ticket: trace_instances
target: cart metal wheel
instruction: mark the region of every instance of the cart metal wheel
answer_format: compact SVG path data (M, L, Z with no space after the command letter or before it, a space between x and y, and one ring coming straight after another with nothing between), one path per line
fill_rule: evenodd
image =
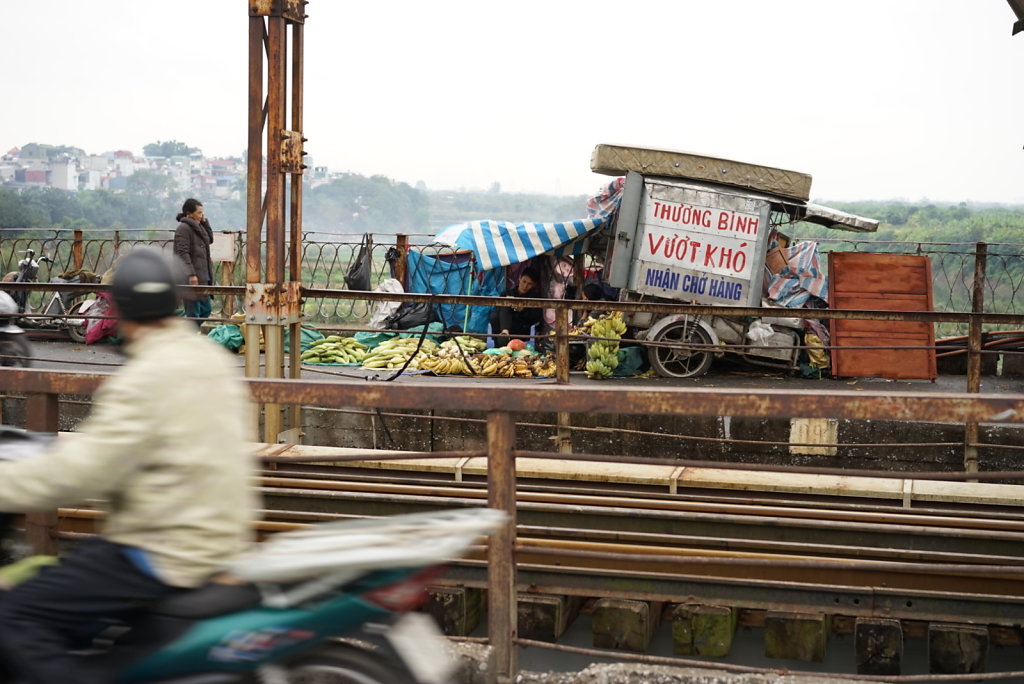
M704 375L710 368L713 358L713 352L710 346L712 342L711 337L703 327L691 320L681 320L664 327L652 341L673 346L653 346L648 349L649 360L655 371L662 377L686 378ZM704 347L688 348L692 345L709 345Z

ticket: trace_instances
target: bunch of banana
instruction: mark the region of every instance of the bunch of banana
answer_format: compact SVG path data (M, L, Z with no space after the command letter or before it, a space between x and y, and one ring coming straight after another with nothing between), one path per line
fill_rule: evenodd
M612 312L597 319L589 318L585 324L589 329L590 335L600 338L615 338L615 342L609 339L602 339L594 341L589 347L587 351L588 360L586 364L586 372L589 378L604 379L610 377L618 364L617 354L619 347L618 339L625 333L626 327L622 319L621 312Z
M540 377L553 377L556 373L556 367L554 359L550 356L546 355L535 357L529 362L533 375Z
M351 337L343 337L333 335L311 342L310 348L301 354L302 363L340 363L345 364L362 363L367 354L367 347Z
M476 354L486 348L486 342L482 340L466 336L458 336L442 342L439 348L438 356L442 358L461 358L465 356Z
M419 360L419 368L430 370L439 375L466 374L473 374L466 362L463 358L450 357L427 357Z
M420 368L420 362L426 357L432 356L437 350L437 345L429 339L424 339L421 346L419 339L414 337L405 338L395 337L381 343L366 355L362 362L363 368L382 368L393 369L403 367L412 355L416 354L417 346L419 346L420 351L416 359L409 363L408 368L415 369Z

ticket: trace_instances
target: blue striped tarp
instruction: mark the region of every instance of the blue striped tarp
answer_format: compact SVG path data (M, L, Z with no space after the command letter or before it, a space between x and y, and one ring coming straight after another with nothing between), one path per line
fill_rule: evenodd
M590 218L567 222L514 224L506 221L484 220L452 225L439 232L435 238L435 242L475 252L480 270L488 270L521 262L542 254L551 253L559 255L582 254L588 235L605 224L606 218Z

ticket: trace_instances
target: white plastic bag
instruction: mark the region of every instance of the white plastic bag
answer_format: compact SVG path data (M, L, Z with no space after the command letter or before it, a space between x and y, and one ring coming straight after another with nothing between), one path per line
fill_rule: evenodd
M758 320L752 323L749 327L746 334L747 338L756 345L765 345L775 332L771 325Z
M395 312L400 306L402 302L397 302L381 301L377 306L368 324L369 328L377 330L381 330L386 329L385 320ZM401 284L397 279L386 279L379 284L375 291L377 292L398 293L404 293L404 289Z

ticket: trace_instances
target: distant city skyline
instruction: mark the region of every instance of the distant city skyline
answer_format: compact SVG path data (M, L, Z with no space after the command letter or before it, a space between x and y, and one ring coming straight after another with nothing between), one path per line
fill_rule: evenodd
M1024 60L1024 36L1010 36L1014 15L1004 0L863 0L854 7L817 0L738 0L726 4L639 0L628 7L603 0L503 4L452 0L441 5L400 0L390 3L353 3L313 0L307 5L304 132L311 157L333 171L377 175L433 189L485 189L498 182L504 191L563 195L592 194L608 178L589 171L590 152L601 142L683 150L805 172L813 176L812 197L824 201L900 199L1024 204L1024 98L1016 86ZM208 157L239 157L246 145L247 4L183 0L173 6L132 0L35 0L0 4L6 34L0 46L8 95L0 114L0 152L30 142L81 147L89 153L126 148L140 155L143 145L158 140L177 140L202 149Z

